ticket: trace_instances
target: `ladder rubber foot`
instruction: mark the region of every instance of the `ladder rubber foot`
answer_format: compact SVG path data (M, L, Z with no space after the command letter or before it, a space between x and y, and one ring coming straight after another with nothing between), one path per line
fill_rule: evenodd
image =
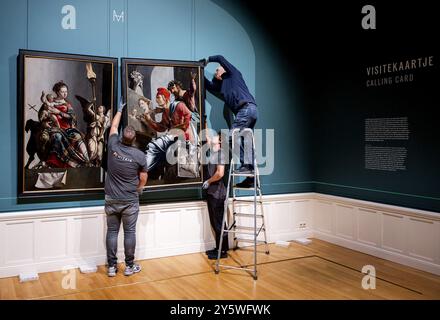
M258 277L257 276L253 276L253 277L254 280L258 280Z
M217 270L213 271L216 273L214 274L219 274L219 271Z
M268 255L271 253L268 251L264 252Z

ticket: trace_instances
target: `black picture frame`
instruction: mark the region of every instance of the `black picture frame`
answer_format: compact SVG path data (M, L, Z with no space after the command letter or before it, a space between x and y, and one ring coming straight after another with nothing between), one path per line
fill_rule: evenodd
M106 131L115 111L118 91L118 58L20 49L17 58L17 94L18 182L17 203L23 203L103 199L105 155ZM58 101L59 96L52 91L54 83L62 80L68 87L68 98L63 106ZM44 98L48 92L56 97L53 103ZM46 110L53 105L58 111L58 115ZM63 153L67 150L74 150L72 156L78 154L78 159L71 157L71 152ZM53 182L47 179L52 173L55 177ZM92 118L85 115L91 112L95 114ZM56 182L60 175L64 177L61 182ZM35 160L30 162L31 154L35 155ZM45 96L40 92L45 90ZM54 152L56 148L60 153ZM62 145L68 148L58 147Z
M155 99L158 87L168 89L168 81L175 80L180 81L187 91L191 85L191 79L190 72L196 71L196 76L195 80L196 88L194 97L196 102L196 110L199 116L197 128L197 145L201 146L202 143L200 135L200 131L204 129L206 120L205 111L204 66L200 61L167 60L134 58L121 58L121 92L123 99L127 106L124 110L123 117L123 121L124 127L128 125L134 125L137 133L137 147L145 152L148 147L148 144L153 138L149 136L146 138L138 133L147 128L139 122L137 123L135 118L139 113L133 113L140 94L150 102L149 106L157 105ZM190 181L178 178L178 181L174 183L166 183L164 178L162 183L157 183L151 184L154 178L150 173L148 181L141 200L145 200L157 202L202 199L201 186L203 182L203 173L202 166L200 163L199 168L200 176L196 179L189 179ZM140 89L137 85L135 90L131 73L135 70L142 75L143 85ZM137 110L146 110L139 105ZM192 119L190 124L192 125L197 122ZM176 100L173 94L170 98Z

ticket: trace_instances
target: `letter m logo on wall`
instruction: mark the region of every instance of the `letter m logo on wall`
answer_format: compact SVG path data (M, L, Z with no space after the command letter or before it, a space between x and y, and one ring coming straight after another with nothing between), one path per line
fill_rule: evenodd
M113 10L113 22L124 22L124 11L123 11L118 15L116 11L117 10Z

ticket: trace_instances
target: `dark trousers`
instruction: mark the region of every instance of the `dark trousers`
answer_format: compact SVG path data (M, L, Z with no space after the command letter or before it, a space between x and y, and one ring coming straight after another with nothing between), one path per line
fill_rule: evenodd
M208 194L207 197L207 203L210 221L211 227L213 228L215 237L216 246L217 251L219 247L222 228L223 217L224 211L224 204L225 198L219 199ZM228 237L228 233L225 232L223 236L222 251L225 251L229 250Z
M247 128L254 129L258 116L257 108L255 104L250 103L244 107L239 110L235 116L235 119L232 125L232 130L237 128L241 130ZM244 146L244 142L240 141L240 162L242 165L245 164L252 168L253 168L254 158L254 154L252 146L252 140L248 140L251 142ZM244 147L246 147L246 155L245 153Z
M122 221L124 232L124 240L125 262L127 266L132 266L134 262L136 242L136 226L139 210L139 201L126 202L115 200L110 200L106 199L105 204L105 210L107 217L107 233L106 238L107 260L109 266L115 266L117 263L117 255L118 235L121 223Z

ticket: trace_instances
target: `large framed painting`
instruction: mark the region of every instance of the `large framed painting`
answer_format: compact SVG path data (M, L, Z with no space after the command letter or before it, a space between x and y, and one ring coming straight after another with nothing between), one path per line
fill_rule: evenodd
M18 198L46 197L55 199L62 195L103 194L105 172L103 168L105 161L106 137L117 97L117 73L118 59L114 58L34 51L20 50L18 60Z
M127 105L124 116L124 125L132 126L136 131L136 147L145 152L149 169L149 175L146 189L153 191L165 189L199 188L203 180L200 159L202 141L200 133L204 125L203 67L200 62L186 61L154 60L122 58L121 62L122 72L122 95Z

